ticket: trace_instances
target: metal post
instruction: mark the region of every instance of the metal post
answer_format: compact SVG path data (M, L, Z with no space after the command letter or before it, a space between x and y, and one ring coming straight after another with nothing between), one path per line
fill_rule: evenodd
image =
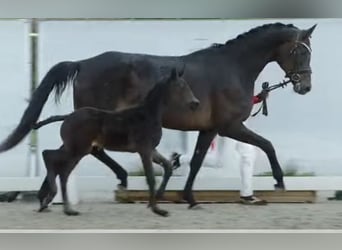
M37 19L31 19L30 32L30 48L31 56L30 60L31 64L31 88L30 95L31 97L33 93L37 86L38 78L37 65L38 55L37 57L38 35L38 23ZM29 150L29 154L30 163L28 172L28 176L30 177L34 177L39 176L39 172L38 147L38 138L37 133L36 131L32 131L30 135Z

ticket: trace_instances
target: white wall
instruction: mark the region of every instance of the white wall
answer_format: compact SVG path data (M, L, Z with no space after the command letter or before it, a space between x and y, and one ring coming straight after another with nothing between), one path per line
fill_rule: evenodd
M16 127L27 104L30 88L30 73L29 30L29 23L23 20L0 21L0 39L1 43L0 50L0 73L1 77L0 90L0 98L1 102L0 107L0 140L5 139L12 130ZM5 176L9 177L16 176L24 176L27 174L28 154L28 139L25 139L22 143L10 151L0 154L0 176Z

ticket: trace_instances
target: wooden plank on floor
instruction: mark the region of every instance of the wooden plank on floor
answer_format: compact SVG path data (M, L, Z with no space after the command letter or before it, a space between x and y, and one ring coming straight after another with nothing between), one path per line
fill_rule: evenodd
M255 195L261 198L266 200L270 203L314 203L316 199L316 191L296 191L290 190L292 191L255 191ZM239 198L240 194L239 191L205 190L199 190L194 192L195 199L199 202L204 203L234 203L239 202ZM134 190L118 191L118 189L115 193L115 201L122 203L147 202L149 196L148 191L140 190ZM182 191L166 191L162 202L185 203L182 199Z

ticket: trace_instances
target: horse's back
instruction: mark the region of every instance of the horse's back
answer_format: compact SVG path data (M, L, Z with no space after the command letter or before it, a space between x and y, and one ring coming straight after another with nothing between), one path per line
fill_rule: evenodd
M179 61L179 57L169 56L165 56L149 54L137 53L132 53L117 51L109 51L96 55L92 57L81 60L78 62L85 67L100 67L98 68L105 67L112 67L116 65L127 65L131 64L137 67L145 65L156 66L165 64L169 64L171 62L175 62Z
M80 70L74 83L74 106L76 109L81 107L90 106L102 109L112 110L123 109L140 103L148 92L160 78L166 75L166 71L172 66L176 64L180 64L177 58L171 57L166 57L142 54L137 54L111 51L80 61Z

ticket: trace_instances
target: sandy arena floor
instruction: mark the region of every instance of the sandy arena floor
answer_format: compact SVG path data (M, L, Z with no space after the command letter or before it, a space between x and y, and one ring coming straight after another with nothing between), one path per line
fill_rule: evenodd
M327 201L325 197L321 198L314 204L270 204L266 206L248 206L237 204L202 204L203 209L199 210L188 210L186 204L159 204L162 208L166 209L170 212L170 216L166 218L160 217L154 214L147 209L145 204L118 204L110 201L110 199L100 198L96 201L84 201L73 207L81 212L81 215L74 217L69 217L62 214L62 205L52 205L51 212L43 213L37 213L36 210L38 206L37 202L18 201L11 203L0 203L0 229L342 229L342 201Z

